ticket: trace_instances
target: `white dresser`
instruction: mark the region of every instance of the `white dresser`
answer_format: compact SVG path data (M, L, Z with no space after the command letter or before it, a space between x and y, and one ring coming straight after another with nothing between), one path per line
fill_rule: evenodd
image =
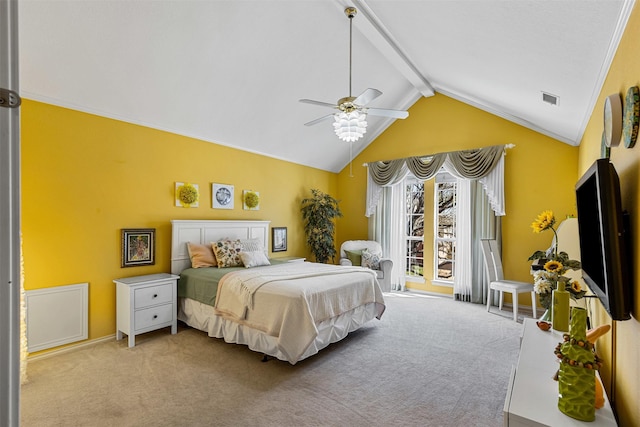
M513 369L507 393L504 409L504 425L510 427L531 426L591 426L595 427L606 426L618 426L609 402L605 394L605 407L596 410L596 418L594 422L585 422L574 419L564 414L557 408L558 396L558 383L552 379L559 366L558 360L554 352L556 345L562 341L562 334L554 331L542 331L537 327L535 319L525 319L518 364ZM601 381L597 374L596 381Z
M117 326L116 339L120 341L125 333L128 337L128 347L135 347L135 336L139 334L170 326L172 335L177 332L177 281L180 276L164 273L123 278L114 280L116 287L117 317Z

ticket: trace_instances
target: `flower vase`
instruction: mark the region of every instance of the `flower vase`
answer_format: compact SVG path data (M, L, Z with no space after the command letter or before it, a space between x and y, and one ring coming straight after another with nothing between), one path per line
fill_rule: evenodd
M595 370L600 366L592 349L592 345L586 340L586 309L574 307L571 314L571 334L564 334L564 341L556 347L556 354L560 360L560 367L558 372L559 394L558 407L561 412L570 417L583 421L593 421L595 417Z
M550 324L551 320L551 310L548 308L546 308L544 312L540 318L539 317L539 321L549 322Z
M556 289L552 291L552 314L551 321L553 329L560 332L569 332L570 302L569 304L570 296L569 292L565 290L565 283L561 281L558 281Z

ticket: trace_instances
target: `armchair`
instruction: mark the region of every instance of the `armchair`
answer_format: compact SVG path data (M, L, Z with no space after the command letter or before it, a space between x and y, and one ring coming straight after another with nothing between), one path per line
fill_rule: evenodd
M354 265L354 260L356 265L361 265L362 250L367 249L369 253L378 255L380 257L379 268L375 269L379 283L383 292L391 292L391 274L393 266L392 260L387 258L382 258L382 249L380 244L376 241L364 240L345 241L341 246L340 251L340 260L339 264L349 266Z

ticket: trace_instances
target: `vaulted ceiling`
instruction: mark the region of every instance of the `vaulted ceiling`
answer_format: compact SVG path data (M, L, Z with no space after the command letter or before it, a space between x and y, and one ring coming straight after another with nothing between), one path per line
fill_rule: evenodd
M302 124L332 112L329 108L299 103L301 97L333 103L349 92L349 21L343 12L347 5L359 9L353 21L353 57L352 80L354 96L371 87L384 93L368 106L406 110L419 99L441 93L575 146L579 143L634 3L630 0L412 0L284 0L240 1L141 0L109 1L20 0L19 4L20 92L23 97L189 136L337 173L349 162L350 146L335 136L330 120L309 127ZM357 154L394 122L389 119L369 116L367 133L351 147Z

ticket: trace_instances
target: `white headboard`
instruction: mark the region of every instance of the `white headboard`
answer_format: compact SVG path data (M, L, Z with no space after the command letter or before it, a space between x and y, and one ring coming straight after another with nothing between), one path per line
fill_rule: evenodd
M191 264L187 247L187 242L202 244L209 244L225 238L236 239L244 239L257 238L261 240L266 251L268 251L269 235L269 227L270 221L217 220L172 220L171 273L176 274L180 274L185 268L189 268Z

